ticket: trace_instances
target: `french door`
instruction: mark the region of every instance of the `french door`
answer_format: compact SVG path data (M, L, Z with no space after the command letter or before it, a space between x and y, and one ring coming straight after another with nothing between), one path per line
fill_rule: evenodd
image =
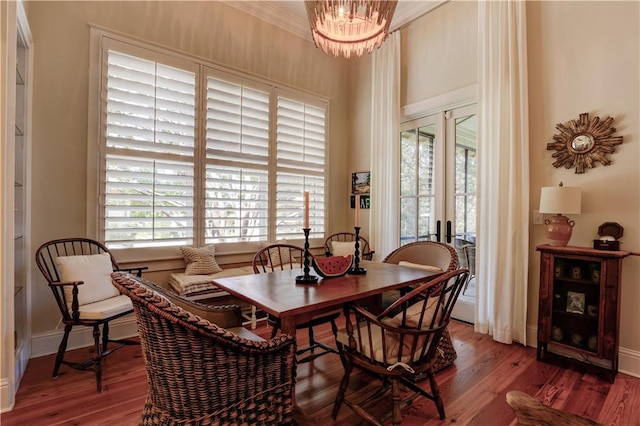
M461 266L470 268L473 274L475 270L476 223L477 130L476 104L440 112L401 124L400 152L400 245L423 240L440 241L454 246L458 252ZM457 305L469 304L463 313L453 315L463 320L473 323L473 305L475 301L475 276L468 284Z

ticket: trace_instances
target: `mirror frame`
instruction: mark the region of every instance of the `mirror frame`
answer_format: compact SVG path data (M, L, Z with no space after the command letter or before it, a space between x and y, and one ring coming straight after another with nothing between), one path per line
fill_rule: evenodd
M597 116L590 120L588 113L581 113L578 120L571 120L566 124L558 123L555 128L561 132L553 136L553 142L547 144L547 150L556 150L551 156L556 159L552 166L556 168L563 166L568 169L575 167L575 174L582 174L589 168L594 168L598 162L605 166L610 165L612 161L606 156L615 152L615 146L623 142L623 136L612 136L616 129L610 125L614 122L612 117L607 117L602 121Z

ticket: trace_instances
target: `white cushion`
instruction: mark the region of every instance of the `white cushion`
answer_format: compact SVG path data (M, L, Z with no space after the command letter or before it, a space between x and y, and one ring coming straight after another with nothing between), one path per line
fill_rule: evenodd
M282 265L287 265L296 264L297 260L291 256L290 250L287 248L279 248L281 249L275 248L268 249L266 255L268 260L271 264L271 267L274 267Z
M331 241L331 254L334 256L343 256L354 255L355 249L355 241L349 241L345 242L337 241Z
M60 273L60 278L62 282L77 281L84 281L83 285L78 286L78 301L80 306L82 306L110 298L119 295L118 291L113 285L111 279L111 274L113 271L111 260L109 253L102 253L93 255L61 256L56 259L57 268ZM71 310L72 296L72 286L65 286L64 290L67 301L68 307Z
M444 271L440 268L436 266L414 263L406 261L401 261L397 264L400 266L404 266L413 268L426 270L432 272L442 272Z
M80 311L80 319L95 320L104 319L122 313L129 311L133 309L131 300L128 296L120 295L115 297L92 303L81 306Z
M222 271L215 258L215 250L213 245L208 245L208 246L197 248L188 247L184 246L180 247L186 266L185 273L188 275L202 275L213 274Z

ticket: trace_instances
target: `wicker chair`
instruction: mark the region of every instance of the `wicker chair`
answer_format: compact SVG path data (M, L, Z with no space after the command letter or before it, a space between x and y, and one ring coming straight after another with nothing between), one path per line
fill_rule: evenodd
M304 249L294 245L282 243L275 243L264 247L254 254L253 265L254 273L267 273L279 270L302 268L304 259ZM322 355L329 353L337 353L336 349L319 341L315 340L313 327L325 324L330 323L334 337L337 331L337 326L335 321L341 314L341 310L336 310L317 316L307 322L297 325L296 329L307 329L309 338L309 346L301 347L297 350L298 359L298 363L308 362ZM268 321L272 328L272 338L276 336L280 327L280 322L279 318L269 316ZM300 356L308 352L307 356ZM321 349L317 353L316 349Z
M102 360L117 349L127 344L138 344L138 342L125 339L109 340L109 322L133 312L130 301L117 293L113 287L109 276L112 271L124 270L137 273L139 277L146 267L123 269L119 267L114 256L102 243L86 238L69 238L50 241L40 246L36 251L35 261L52 291L61 314L64 327L64 334L58 349L52 377L57 378L61 364L77 369L95 371L97 391L102 392ZM93 356L83 362L71 362L64 359L69 336L74 326L85 326L93 328L94 345ZM116 343L109 350L108 343ZM102 328L102 343L101 338L100 325Z
M132 300L148 376L149 389L140 425L210 425L214 424L255 425L293 424L293 396L295 376L295 339L285 335L266 341L239 327L242 321L240 308L236 306L209 307L192 302L170 293L147 281L129 274L113 273L113 285ZM232 328L224 328L206 319L211 319ZM179 301L188 311L170 301Z
M332 419L336 418L343 402L362 418L373 424L382 425L390 416L393 425L399 425L402 417L401 412L402 407L409 405L420 395L435 402L440 418L445 419L444 405L435 378L433 368L438 358L438 345L449 322L451 313L468 275L468 269L459 269L447 273L411 291L376 317L363 307L355 304L347 304L344 308L346 327L338 332L337 343L345 370L333 408ZM357 397L357 402L344 398L354 366L382 378L383 386L363 401L361 397ZM367 408L389 393L390 386L393 407L386 419L378 420ZM414 383L415 376L426 375L429 379L431 393ZM401 385L413 392L401 400Z
M333 248L333 242L340 243L350 242L355 241L355 233L347 232L341 232L330 235L326 238L324 243L325 255L330 256L335 254ZM371 250L367 239L359 235L359 244L360 258L363 260L372 260L375 253L375 251ZM355 248L352 248L349 253L344 254L352 254Z
M402 262L409 262L413 264L418 264L436 267L445 272L451 271L457 269L459 265L459 260L457 252L455 248L444 243L433 241L419 241L404 245L395 250L385 257L383 262L388 263L400 264Z

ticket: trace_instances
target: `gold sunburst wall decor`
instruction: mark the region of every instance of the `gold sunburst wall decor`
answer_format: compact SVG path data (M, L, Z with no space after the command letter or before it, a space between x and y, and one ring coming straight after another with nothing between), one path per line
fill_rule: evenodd
M612 164L607 155L615 152L615 146L623 142L623 136L613 136L616 129L612 127L613 117L606 117L603 121L597 116L589 120L589 113L581 113L578 120L571 120L566 124L558 123L555 128L561 132L553 136L553 142L547 144L547 150L556 150L551 156L556 159L552 166L557 168L563 166L568 169L575 167L575 174L582 174L589 168L594 168L598 162L605 166Z

